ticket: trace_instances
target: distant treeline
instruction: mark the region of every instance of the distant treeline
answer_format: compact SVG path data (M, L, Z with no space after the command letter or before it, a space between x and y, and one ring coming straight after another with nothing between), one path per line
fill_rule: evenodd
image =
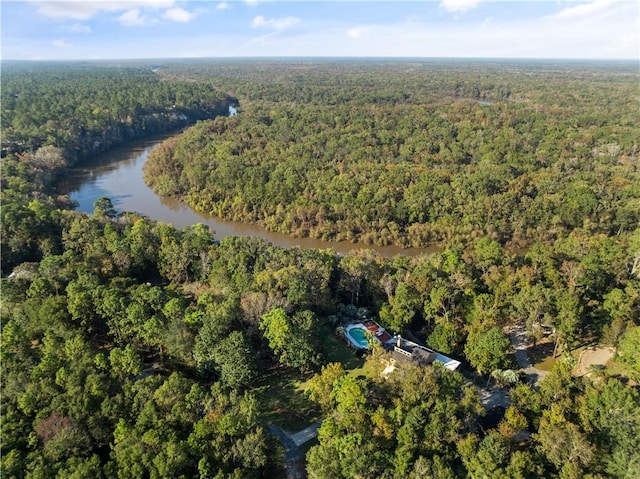
M73 64L2 62L2 156L12 153L35 152L39 147L48 146L60 148L66 161L70 163L104 151L130 140L168 131L204 119L228 113L228 106L235 103L234 99L214 88L208 82L162 81L149 67L111 67L80 63Z

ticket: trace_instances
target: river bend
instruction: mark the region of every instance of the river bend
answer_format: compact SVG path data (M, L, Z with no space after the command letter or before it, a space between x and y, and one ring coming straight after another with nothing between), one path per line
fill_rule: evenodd
M225 220L196 212L189 206L173 198L159 196L146 185L143 179L142 169L151 149L170 136L166 135L132 142L86 160L70 170L58 183L58 194L68 194L72 200L78 203L78 210L89 213L93 212L93 204L99 197L109 197L117 211L132 211L158 221L170 223L179 228L199 223L207 224L215 233L216 240L228 236L250 236L264 238L276 246L331 249L342 255L353 249L364 248L371 249L386 257L390 257L400 254L412 256L439 251L437 247L425 249L417 248L404 249L397 246L372 246L359 243L343 242L334 242L308 238L295 238L288 235L268 231L257 225Z

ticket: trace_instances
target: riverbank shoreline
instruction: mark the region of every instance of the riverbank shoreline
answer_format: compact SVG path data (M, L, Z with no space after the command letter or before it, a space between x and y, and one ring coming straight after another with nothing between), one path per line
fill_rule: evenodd
M345 241L338 242L309 238L295 237L282 233L272 232L256 224L227 220L198 212L185 203L174 198L159 196L144 182L142 169L151 150L164 141L176 135L175 131L170 133L136 140L85 160L68 169L63 177L57 181L55 191L61 195L68 195L70 199L78 204L77 210L86 213L93 213L93 204L99 197L109 197L117 211L131 211L157 221L169 223L178 228L182 228L199 223L205 224L213 230L217 240L230 236L247 236L263 238L276 246L316 249L330 249L339 254L346 254L351 251L361 249L372 250L381 256L389 258L399 255L414 257L443 251L439 245L426 248L404 248L395 245L381 246Z

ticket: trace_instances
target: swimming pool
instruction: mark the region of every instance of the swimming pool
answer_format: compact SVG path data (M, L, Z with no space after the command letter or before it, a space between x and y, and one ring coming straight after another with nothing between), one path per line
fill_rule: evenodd
M347 338L356 348L363 349L369 349L369 342L365 330L359 327L353 327L348 329L347 329L345 333Z

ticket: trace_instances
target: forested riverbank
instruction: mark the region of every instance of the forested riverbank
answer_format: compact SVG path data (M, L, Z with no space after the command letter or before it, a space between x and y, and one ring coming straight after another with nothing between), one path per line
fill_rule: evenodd
M233 220L256 222L273 231L316 238L421 247L436 243L464 246L484 235L516 250L537 241L554 241L581 227L608 235L633 230L637 224L640 199L638 180L637 75L624 71L539 64L498 63L489 65L405 62L343 64L327 62L315 65L262 64L257 68L240 63L205 71L240 98L243 109L239 116L202 123L157 148L145 168L147 181L159 194L179 197L200 211Z
M517 243L514 237L451 228L444 251L415 257L384 258L367 249L340 255L329 249L279 248L257 238L226 237L219 242L205 225L178 228L131 213L116 211L108 198L98 199L92 214L78 212L50 189L59 165L42 163L42 148L70 149L66 143L35 142L2 158L1 401L1 477L102 478L162 477L283 478L283 449L267 431L270 423L292 431L323 418L317 441L306 454L306 470L310 478L447 478L468 477L633 478L640 474L640 354L640 232L635 204L638 186L631 109L615 93L627 76L578 68L574 76L591 87L557 103L570 109L572 102L600 106L603 85L612 84L611 103L621 107L618 126L604 110L599 124L591 110L575 110L574 128L590 138L591 156L557 150L535 160L550 166L532 167L523 153L520 178L528 174L532 185L554 192L560 209L569 184L596 195L601 218L588 213L581 221L559 218L549 223L543 208L524 252L512 253L506 247ZM250 102L267 94L302 95L312 106L316 89L285 87L306 84L309 61L291 65L273 83L273 67L259 63L184 62L163 66L162 82L200 82L238 98L242 107L237 117L201 122L167 147L169 154L202 159L201 149L211 148L210 164L216 166L220 135L253 122L253 111L268 113L272 125L279 123L275 98L272 112ZM439 367L393 363L391 354L376 348L364 358L345 346L335 334L364 315L375 318L386 330L414 335L434 349L461 361L465 376ZM375 125L378 105L401 100L416 76L393 76L382 97L376 80L390 67L342 64L344 77L331 69L315 78L324 99L342 99L338 81L373 89L369 98L354 94ZM531 342L554 343L557 355L548 376L538 385L527 384L518 372L506 331L518 324ZM501 79L501 91L514 93L522 75L504 76L475 64L457 80L464 97L489 89L482 78ZM575 348L599 343L616 349L615 360L580 377L573 373ZM266 124L245 136L247 158L258 164L274 146ZM488 381L498 381L511 405L488 416L479 395ZM442 107L447 116L460 107L459 129L466 115L495 107L457 100ZM437 168L454 178L477 161L472 157L468 163L444 163ZM227 179L224 168L209 171L201 181L215 188ZM460 225L472 224L474 194L469 193L469 206L457 210ZM372 157L394 166L382 143L369 145ZM546 113L549 124L573 122L559 107ZM521 210L514 210L509 232L522 227ZM288 149L301 142L288 118L291 137ZM457 77L445 68L441 81L447 85ZM228 139L229 152L235 159L236 136ZM440 221L428 204L429 225ZM14 121L3 100L3 121ZM428 144L415 149L432 159ZM497 138L509 123L494 124ZM284 176L282 188L298 188ZM27 70L20 82L36 81ZM392 68L416 68L403 61ZM478 98L503 101L486 93ZM518 155L507 160L517 169ZM482 160L472 172L484 172ZM466 189L467 176L456 180Z
M77 203L77 210L89 213L93 212L93 203L101 197L106 196L110 198L115 208L120 211L134 211L153 220L169 223L179 228L202 223L210 227L218 240L228 236L251 236L265 239L276 246L324 249L329 248L340 255L356 249L372 249L382 256L390 258L398 254L413 256L441 251L438 245L428 248L404 248L392 245L386 246L367 245L350 241L326 241L305 237L296 237L267 230L256 224L228 220L195 211L187 204L177 199L158 195L143 181L143 167L150 151L163 141L163 137L154 137L132 142L84 161L67 169L56 183L56 192L61 195L68 195L70 200ZM164 140L176 134L168 134Z

